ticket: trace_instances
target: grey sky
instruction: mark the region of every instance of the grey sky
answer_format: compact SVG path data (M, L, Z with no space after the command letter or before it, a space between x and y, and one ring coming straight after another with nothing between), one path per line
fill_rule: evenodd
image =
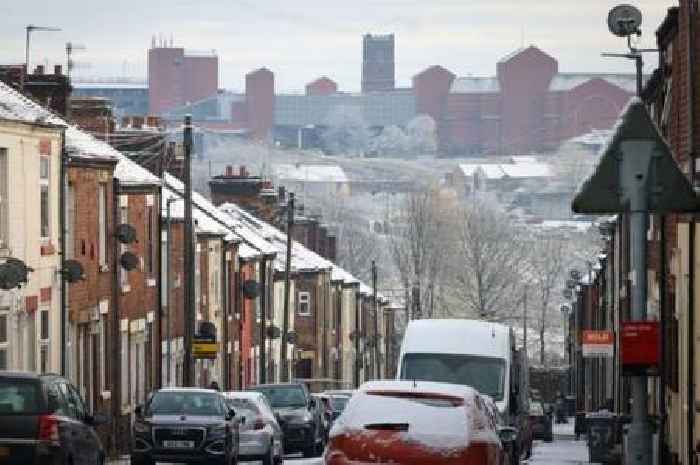
M120 0L105 2L90 0L63 0L59 2L30 0L25 2L4 2L0 9L0 63L24 62L24 28L26 24L58 26L63 32L37 33L33 36L32 61L52 64L65 61L64 43L71 40L87 47L74 57L81 67L75 73L84 76L145 76L146 51L154 34L162 33L169 40L172 33L176 45L195 50L216 50L220 57L220 87L242 89L244 73L265 65L276 72L276 89L302 91L304 84L322 74L337 80L342 90L358 90L360 81L361 35L367 32L396 34L397 84L408 85L413 74L433 64L440 64L460 75L493 75L497 59L522 45L535 44L558 59L561 71L632 72L633 64L621 59L600 58L600 51L624 51L625 43L608 33L605 21L608 10L619 2L615 0L357 0L346 1L324 0ZM669 7L678 3L670 0L639 0L636 4L644 13L642 45L648 48L655 46L655 31ZM649 54L647 72L657 59Z

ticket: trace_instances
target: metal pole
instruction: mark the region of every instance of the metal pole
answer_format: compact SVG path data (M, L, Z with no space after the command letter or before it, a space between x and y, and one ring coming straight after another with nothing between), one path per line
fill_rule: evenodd
M524 286L523 301L523 346L524 352L527 356L527 338L528 336L527 331L528 324L527 301L527 289L528 291L527 285Z
M373 291L374 313L375 351L375 359L376 379L381 379L380 356L379 329L379 312L377 296L377 270L376 263L373 259L372 264L372 273Z
M290 279L291 259L293 242L292 237L294 221L294 193L290 193L287 208L287 243L285 267L284 307L283 316L283 326L281 338L280 355L280 381L285 382L289 380L289 369L287 361L287 345L289 326L289 317Z
M359 387L360 383L360 294L359 289L356 293L355 312L355 328L354 337L355 351L354 370L354 374L355 388Z
M633 51L636 68L636 80L637 96L641 96L643 89L643 73L642 75L643 67L643 61L641 52L635 50Z
M184 122L183 140L184 152L184 174L185 194L184 255L184 268L183 272L185 281L184 318L185 323L184 334L184 346L185 351L183 363L183 386L194 387L194 364L192 348L195 319L195 310L194 306L195 296L194 234L192 216L191 156L192 142L192 133L191 116L186 114Z
M166 370L166 380L167 386L171 386L172 377L171 372L172 356L171 333L171 314L172 268L172 239L171 216L171 204L174 200L170 198L166 201L167 217L167 241L166 245L167 261L166 292L166 350L166 359L167 363Z
M26 31L25 54L25 75L31 74L30 73L29 65L30 66L29 60L30 54L30 40L31 32L33 28L33 25L29 25L25 27ZM26 77L22 82L24 83Z

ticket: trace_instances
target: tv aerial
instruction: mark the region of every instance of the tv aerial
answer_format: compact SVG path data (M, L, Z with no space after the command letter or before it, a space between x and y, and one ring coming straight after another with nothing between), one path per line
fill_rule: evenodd
M607 21L609 31L613 34L619 37L628 37L634 34L641 35L642 14L640 10L632 5L624 4L615 7L610 10Z

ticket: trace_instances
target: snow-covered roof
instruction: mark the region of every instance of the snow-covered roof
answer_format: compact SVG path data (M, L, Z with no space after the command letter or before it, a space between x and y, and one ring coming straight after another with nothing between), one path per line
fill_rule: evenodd
M579 232L585 232L593 226L593 222L584 221L562 220L545 220L536 226L542 229L566 229L575 230Z
M207 215L204 210L193 206L192 216L196 226L196 232L199 233L223 235L228 240L236 239L234 238L229 228ZM185 203L182 199L182 196L176 193L168 187L163 187L162 192L162 201L163 217L167 212L167 204L169 199L176 200L170 203L170 217L173 219L184 219L184 211Z
M511 156L510 159L511 159L513 163L536 163L538 162L537 157L533 156Z
M109 145L75 126L69 124L63 119L49 110L6 85L0 82L0 106L8 114L13 114L25 121L37 121L62 126L66 126L65 137L66 150L73 156L84 158L114 160L118 162L115 168L114 176L124 185L156 185L160 184L159 178L129 159L124 155Z
M500 85L498 79L494 77L458 77L453 82L450 89L450 93L500 93Z
M478 171L482 172L484 176L488 179L502 179L505 175L504 171L501 168L501 164L489 163L484 163L482 164L460 164L459 167L462 172L465 176L472 176Z
M331 183L344 183L348 182L348 178L341 166L335 165L289 164L279 164L274 166L276 178L280 181L320 182Z
M545 163L516 163L514 164L505 164L499 165L505 174L505 175L511 178L538 178L551 177L552 174L550 165Z
M631 74L606 74L584 73L558 73L551 81L549 87L549 91L553 92L562 91L568 91L573 89L594 79L601 79L632 94L636 93L636 76Z

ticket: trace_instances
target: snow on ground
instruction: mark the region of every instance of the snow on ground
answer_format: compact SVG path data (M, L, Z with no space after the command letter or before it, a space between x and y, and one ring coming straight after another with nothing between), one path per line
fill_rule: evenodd
M559 424L555 422L553 424L553 436L563 438L566 437L575 437L574 426L575 421L573 417L569 417L567 423L563 424Z
M588 450L585 441L578 441L567 439L555 439L555 441L550 443L537 442L534 447L532 457L525 463L528 465L584 465L589 464L588 459Z

